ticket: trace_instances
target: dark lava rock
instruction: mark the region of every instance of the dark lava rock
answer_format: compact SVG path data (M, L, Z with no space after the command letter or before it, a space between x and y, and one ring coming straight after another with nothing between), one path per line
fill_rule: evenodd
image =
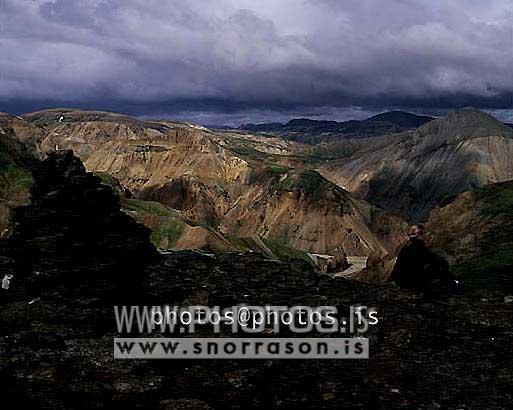
M150 231L120 210L119 200L110 187L102 184L100 178L86 171L80 160L70 151L57 151L49 154L47 159L36 168L33 175L35 181L31 189L31 204L15 209L13 218L14 228L7 245L11 257L19 262L14 284L22 282L34 291L63 285L70 289L84 285L90 287L91 282L129 283L139 279L145 266L157 257L157 253L149 239Z
M380 321L367 335L370 339L370 360L113 360L113 339L116 335L113 309L94 303L84 295L74 298L59 298L49 294L36 303L14 302L3 305L0 311L0 380L3 408L10 408L6 403L52 409L114 408L118 409L167 408L260 409L265 408L429 409L509 409L513 397L512 306L497 298L482 301L470 295L440 301L426 301L416 295L390 287L369 285L307 271L300 273L292 271L287 264L268 260L257 254L228 254L213 258L190 250L169 254L163 263L148 268L139 291L150 305L166 303L184 306L201 302L210 306L239 304L335 305L342 311L352 303L377 307ZM209 328L196 330L195 337L214 336ZM290 337L295 335L283 331L270 337ZM227 330L222 336L233 336Z

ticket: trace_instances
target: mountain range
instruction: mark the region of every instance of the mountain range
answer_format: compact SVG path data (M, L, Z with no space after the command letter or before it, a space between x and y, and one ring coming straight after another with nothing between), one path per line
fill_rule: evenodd
M31 113L20 116L1 114L2 155L0 220L2 229L8 228L12 209L28 200L31 163L43 158L48 151L72 149L88 169L96 173L119 194L124 211L151 228L153 243L164 249L203 249L215 252L253 250L270 254L293 254L306 259L304 252L331 253L341 247L348 255L380 258L392 254L403 241L407 223L413 221L431 221L430 214L451 203L458 194L513 179L513 130L486 113L473 109L458 110L438 119L400 112L381 114L358 123L355 134L341 132L351 124L331 121L293 120L284 126L272 125L264 132L244 130L213 130L183 121L143 120L113 113L59 109ZM314 144L305 144L288 132L315 136ZM324 129L332 129L333 137L317 139ZM358 133L358 126L375 131ZM334 138L336 132L344 134L343 138Z
M275 158L302 151L302 147L290 142L228 132L218 133L189 123L143 121L117 114L71 110L51 110L24 115L22 120L12 116L12 122L22 121L29 127L38 128L37 147L40 152L71 149L83 160L88 170L112 176L138 200L155 201L179 212L180 216L193 221L197 225L212 228L223 236L243 238L255 236L272 239L306 251L328 253L341 246L354 255L380 254L387 253L400 240L403 227L400 219L386 213L362 200L355 198L348 192L327 180L314 170L278 165Z
M239 129L254 132L276 135L290 140L313 144L340 139L361 138L365 138L395 133L418 127L434 119L433 117L423 116L401 111L391 111L376 115L361 121L354 120L339 122L335 121L315 120L302 118L298 119L294 119L285 124L280 123L246 124L242 125Z

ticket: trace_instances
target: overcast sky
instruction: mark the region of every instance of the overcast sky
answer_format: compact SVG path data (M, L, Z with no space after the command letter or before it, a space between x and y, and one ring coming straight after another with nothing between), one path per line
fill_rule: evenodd
M57 106L67 106L118 111L141 116L179 118L210 124L282 121L298 116L335 119L360 118L391 108L403 108L414 112L435 114L463 106L475 106L493 111L500 119L513 121L511 110L513 103L513 0L507 0L179 0L0 0L1 33L0 38L0 110L16 113Z

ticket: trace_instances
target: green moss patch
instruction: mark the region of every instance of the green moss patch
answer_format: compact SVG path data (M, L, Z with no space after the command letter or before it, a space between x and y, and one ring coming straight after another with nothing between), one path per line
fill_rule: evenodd
M33 181L31 174L29 170L17 164L4 152L0 152L0 196L3 198L7 198L24 190L28 190Z
M158 202L133 199L123 199L122 204L122 209L139 222L145 225L152 230L150 238L156 247L164 249L172 248L181 236L185 228L186 223L176 211Z
M485 187L476 190L476 198L480 201L481 207L481 213L486 216L493 217L504 215L508 215L513 216L513 181L507 181L507 182L485 186Z
M291 247L279 241L273 239L263 238L262 240L265 244L273 253L277 259L286 262L290 262L293 260L302 260L312 265L312 259L308 256L307 252Z

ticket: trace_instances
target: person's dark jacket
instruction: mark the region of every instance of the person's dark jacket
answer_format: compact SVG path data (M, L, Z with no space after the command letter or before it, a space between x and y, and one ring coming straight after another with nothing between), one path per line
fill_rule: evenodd
M390 280L396 283L399 287L416 291L423 292L427 291L435 280L440 280L447 283L450 279L449 266L446 260L430 251L422 240L413 238L400 250L398 257L390 277Z

